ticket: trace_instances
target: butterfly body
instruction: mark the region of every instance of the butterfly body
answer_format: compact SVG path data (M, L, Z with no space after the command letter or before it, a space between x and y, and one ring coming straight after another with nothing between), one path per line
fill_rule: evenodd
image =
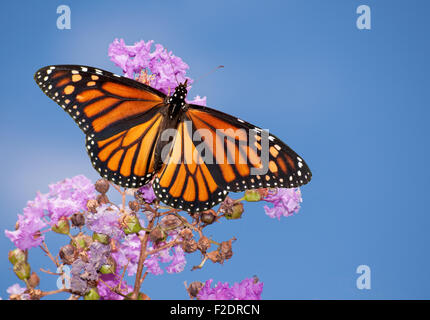
M278 138L264 130L231 115L206 107L186 103L187 83L180 84L170 96L142 83L102 70L86 66L68 65L47 66L37 71L34 78L41 89L70 115L86 135L86 148L92 164L101 176L120 186L136 189L152 181L155 194L163 202L170 206L192 212L207 210L224 200L229 192L239 192L247 189L279 187L293 188L308 183L312 175L304 160Z

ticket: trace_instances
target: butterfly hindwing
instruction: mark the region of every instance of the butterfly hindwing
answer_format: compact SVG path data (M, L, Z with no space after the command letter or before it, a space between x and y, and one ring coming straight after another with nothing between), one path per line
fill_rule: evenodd
M196 146L192 139L192 132L189 120L185 116L179 123L175 137L171 147L169 156L153 183L154 192L161 201L173 207L184 210L195 212L207 210L224 200L228 192L220 187L217 183L219 172L219 167L212 168L210 164L205 163L201 157L194 157Z
M98 171L101 176L121 186L131 188L137 188L151 182L154 173L155 157L155 150L159 135L160 128L163 118L161 113L156 109L149 112L141 123L105 139L98 138L93 134L88 134L86 138L86 147L94 168Z

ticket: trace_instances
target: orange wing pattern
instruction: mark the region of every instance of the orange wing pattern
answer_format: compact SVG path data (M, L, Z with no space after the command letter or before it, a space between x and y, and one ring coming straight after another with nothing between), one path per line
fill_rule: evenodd
M239 192L247 189L273 187L284 187L289 188L298 187L307 183L311 180L312 174L306 163L295 152L279 139L266 131L240 119L210 108L194 105L190 105L186 114L196 129L205 129L213 133L214 141L207 146L214 156L212 160L216 163L210 168L217 167L219 174L215 175L217 185L221 188L230 191ZM262 160L264 146L266 149L267 161ZM266 135L266 147L263 140Z
M264 136L263 130L246 122L210 108L193 105L189 105L182 120L179 124L176 136L167 162L156 176L153 186L156 194L163 202L171 206L189 211L200 211L207 210L225 199L228 191L239 192L247 189L273 187L297 187L307 183L311 180L311 173L305 162L291 149L275 136L267 134L267 161L262 161L262 140ZM251 133L254 147L250 149Z
M95 134L91 134L87 135L86 146L94 168L99 172L101 176L123 187L137 188L151 182L154 173L155 157L155 147L157 143L162 120L162 115L158 112L152 112L155 113L144 122L129 129L124 130L108 138L101 140L94 139Z
M227 191L220 188L217 182L219 173L217 167L213 168L210 164L206 164L200 156L195 156L196 146L192 139L192 130L186 118L178 124L176 135L171 148L167 164L165 164L157 175L153 183L154 192L161 201L173 207L189 211L197 211L207 210L225 199Z
M75 121L86 134L94 133L97 137L104 138L110 137L141 122L146 113L156 107L160 107L164 103L165 95L157 90L136 81L102 70L86 66L66 65L44 67L36 72L34 77L36 82L45 94L60 105Z
M127 187L139 187L151 181L154 172L154 151L162 121L161 111L167 107L164 103L165 95L157 90L133 80L102 70L86 66L66 65L44 67L36 72L35 79L39 86L47 95L61 106L75 121L86 134L86 147L94 168L104 177L119 185Z

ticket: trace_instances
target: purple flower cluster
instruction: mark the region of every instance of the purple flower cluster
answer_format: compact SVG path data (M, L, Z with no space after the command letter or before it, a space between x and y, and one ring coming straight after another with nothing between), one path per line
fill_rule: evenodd
M263 283L258 281L252 278L246 278L239 283L235 283L230 287L229 283L224 283L218 282L213 288L211 287L213 279L207 280L204 285L199 291L197 297L200 300L261 300L261 296L263 288Z
M172 248L167 248L159 251L147 257L143 265L147 268L147 271L154 275L160 275L164 273L163 269L161 268L160 263L171 263L165 268L168 273L178 273L183 271L186 264L185 254L183 250L180 246L175 246ZM127 266L128 275L131 276L136 274L140 251L141 243L138 234L134 234L130 235L127 235L124 240L120 243L119 248L112 255L116 262L117 266L121 268ZM161 242L157 245L153 245L150 240L146 250L151 251L164 245L168 242L173 241L177 235L172 232L165 242ZM140 235L144 235L142 231Z
M72 274L71 283L71 287L73 291L82 294L86 293L90 289L88 285L88 281L97 281L99 277L98 271L101 267L103 265L107 263L107 260L110 253L110 249L108 245L104 245L96 241L91 244L89 252L89 261L85 262L80 259L75 260L72 265L71 276Z
M110 45L108 51L108 55L113 62L123 70L126 77L133 79L145 69L149 74L148 80L150 86L166 94L172 93L178 84L177 81L182 83L187 79L189 85L194 81L186 76L186 71L189 67L181 58L173 55L172 52L168 52L161 44L155 44L155 50L151 52L151 48L154 42L153 40L146 42L142 40L131 46L125 44L124 39L116 39ZM189 102L201 105L206 105L206 97L202 98L197 96L194 101Z
M70 179L66 179L62 181L49 186L50 191L46 194L38 193L35 199L27 203L27 207L23 209L23 214L18 216L17 230L13 231L4 230L6 235L17 247L23 250L38 246L43 242L44 236L41 231L44 227L56 225L61 218L68 218L73 214L80 211L86 210L86 204L89 199L95 198L95 190L94 186L89 179L82 175L78 175Z
M103 234L118 240L122 238L124 234L122 230L119 222L121 213L117 207L106 204L98 207L96 213L90 213L86 215L87 221L87 227L94 232Z
M298 212L300 208L300 204L302 201L301 193L299 188L295 189L294 188L290 189L283 188L279 188L274 191L269 191L269 194L263 199L266 201L274 204L274 207L271 208L267 206L264 206L265 211L268 216L272 218L278 218L278 221L282 215L283 216L287 217L292 215Z
M127 295L129 293L133 291L133 287L128 285L124 279L121 282L121 275L117 273L115 274L102 274L98 283L97 288L99 294L102 300L122 300L123 298L122 296L112 291L110 288L117 288L120 283L120 291L123 295Z
M139 195L148 203L152 203L156 198L156 196L154 192L152 187L152 183L148 183L140 188L138 190Z

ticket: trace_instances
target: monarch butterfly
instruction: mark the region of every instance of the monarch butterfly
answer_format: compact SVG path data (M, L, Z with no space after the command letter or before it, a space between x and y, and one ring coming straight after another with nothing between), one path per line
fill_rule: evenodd
M304 160L278 138L247 122L211 108L186 103L187 82L179 84L172 95L167 95L143 83L102 70L87 66L69 65L58 65L43 67L35 73L34 79L45 94L56 102L71 116L86 135L86 147L93 166L101 176L120 186L132 188L137 188L153 181L153 189L159 200L172 207L193 212L207 210L224 200L229 191L238 192L248 189L274 187L297 187L310 182L312 174ZM267 140L266 147L267 165L263 168L263 140ZM212 141L205 135L197 135L198 145L193 130L212 134ZM163 140L163 132L174 130L173 136ZM252 174L257 169L264 170L259 174ZM261 139L266 132L268 139ZM200 154L196 152L199 148L203 150ZM244 131L250 133L248 138Z

